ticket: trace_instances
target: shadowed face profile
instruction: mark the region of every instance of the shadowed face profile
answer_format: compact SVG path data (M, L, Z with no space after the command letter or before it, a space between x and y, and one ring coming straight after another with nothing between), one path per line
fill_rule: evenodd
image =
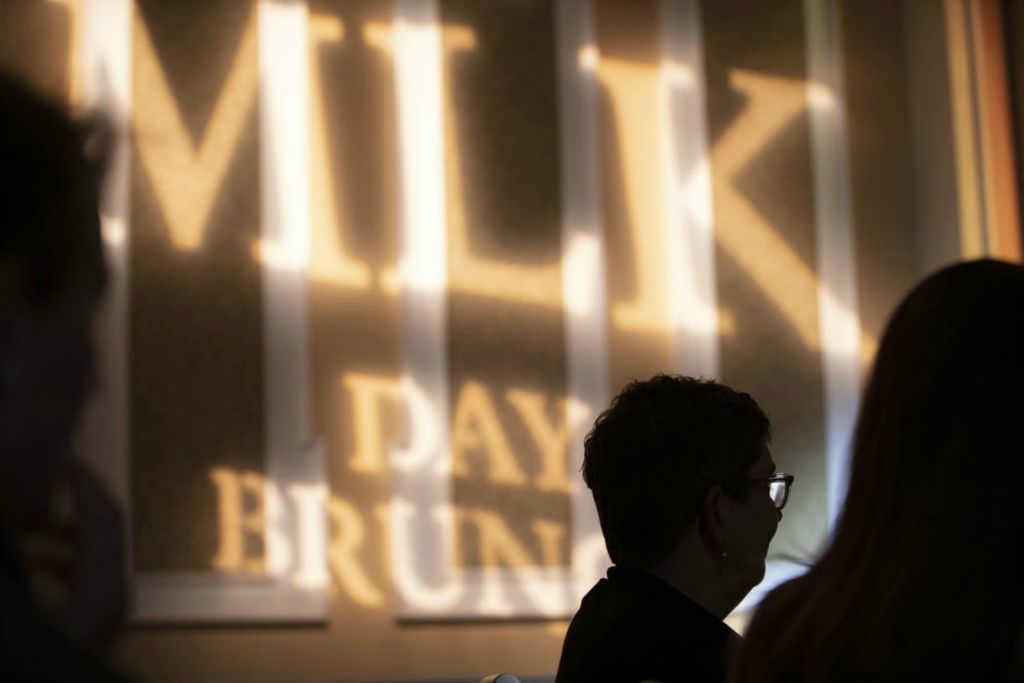
M92 340L93 321L105 281L100 238L94 170L84 157L82 137L57 108L36 98L19 85L0 77L0 218L0 455L0 471L4 482L18 484L1 488L0 497L9 524L30 527L40 524L49 511L53 485L70 467L71 446L82 408L95 380Z
M84 282L69 285L42 306L27 304L17 291L0 293L0 307L4 308L5 337L0 360L0 456L4 461L4 475L20 483L16 492L15 513L28 527L47 515L53 481L65 473L71 458L71 447L85 400L93 387L95 373L92 342L93 320L99 296L98 289Z
M127 606L123 528L119 507L101 479L74 457L74 444L83 407L94 383L93 323L106 280L97 209L99 164L89 159L86 133L61 107L40 98L24 86L0 73L0 606L0 653L0 680L118 680L97 654L117 630Z
M643 570L691 584L690 593L713 594L711 612L724 615L764 576L767 551L782 515L771 494L786 490L769 480L776 472L770 449L770 427L767 417L751 397L709 380L662 375L628 385L596 422L585 443L584 478L592 490L609 554L616 564Z
M770 426L767 416L750 396L713 381L680 376L660 375L627 385L598 418L585 441L583 476L593 494L608 552L615 566L584 596L565 636L556 683L587 683L591 681L684 680L722 681L737 635L723 620L764 576L767 551L779 523L792 477L777 473L770 449Z
M738 497L723 496L719 503L721 509L723 547L729 561L722 564L734 578L738 589L746 593L764 579L767 552L782 516L771 496L768 480L777 471L768 446L764 445L756 461L745 470L743 479L734 486L747 489Z

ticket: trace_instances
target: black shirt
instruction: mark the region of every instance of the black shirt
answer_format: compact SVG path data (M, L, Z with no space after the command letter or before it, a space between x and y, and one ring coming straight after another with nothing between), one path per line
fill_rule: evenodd
M651 679L660 683L723 682L725 675L729 651L740 638L732 629L682 593L660 579L644 572L623 567L611 567L607 579L600 580L583 599L579 610L571 622L563 646L556 683L635 683Z

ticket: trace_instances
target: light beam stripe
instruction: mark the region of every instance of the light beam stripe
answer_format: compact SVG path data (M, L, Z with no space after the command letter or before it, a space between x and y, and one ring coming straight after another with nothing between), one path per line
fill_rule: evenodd
M826 489L830 528L841 510L847 485L851 439L858 411L860 387L859 347L860 331L856 285L856 257L854 242L846 113L843 78L840 19L835 0L804 0L807 39L808 89L815 205L819 316L826 415Z
M463 591L451 576L454 566L454 525L451 502L446 294L447 282L447 225L444 144L443 59L439 1L435 0L396 0L394 4L394 59L399 155L399 260L400 334L402 361L401 395L404 405L404 435L390 452L394 495L391 539L400 614L409 617L453 610Z
M714 226L709 149L707 132L702 33L698 0L661 0L659 7L661 34L661 73L666 143L663 147L667 249L668 297L672 325L675 335L676 370L684 375L716 377L719 371L717 294L716 290Z
M562 201L563 290L566 298L565 315L569 440L569 460L572 531L572 580L574 595L570 599L570 611L610 565L593 502L579 472L582 465L584 436L609 397L608 362L608 329L603 220L600 196L600 165L597 116L598 102L596 27L592 0L566 0L555 3L558 73L560 158Z
M129 264L128 260L130 192L130 141L132 82L131 55L133 3L129 0L83 0L80 62L83 103L86 109L101 112L113 131L112 148L100 200L101 226L110 280L99 326L100 341L97 345L101 382L100 391L89 408L85 429L86 446L82 454L112 490L127 519L131 509L128 456L129 413L128 406L127 318L129 309L128 286ZM126 537L126 555L131 558L129 533Z

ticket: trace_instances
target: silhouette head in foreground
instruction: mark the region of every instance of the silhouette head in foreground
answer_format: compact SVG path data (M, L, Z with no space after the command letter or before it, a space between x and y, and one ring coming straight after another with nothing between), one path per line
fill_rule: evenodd
M593 494L608 552L615 567L585 596L566 636L557 677L558 683L582 681L722 681L728 653L737 635L721 621L764 576L766 552L782 515L792 477L776 472L770 449L770 425L767 417L752 397L712 381L659 374L648 381L629 383L596 422L585 442L583 476Z
M71 456L80 415L94 382L92 335L94 318L106 282L97 209L97 164L86 152L90 137L58 106L42 99L14 80L0 73L0 606L0 678L7 680L116 680L95 654L116 627L125 605L121 518L115 503L97 478Z
M1020 503L1024 469L1024 267L988 260L951 266L922 281L899 306L885 331L862 406L854 440L849 489L835 535L821 559L807 574L774 590L755 614L730 677L732 681L791 681L1022 680L1022 556L1024 520Z

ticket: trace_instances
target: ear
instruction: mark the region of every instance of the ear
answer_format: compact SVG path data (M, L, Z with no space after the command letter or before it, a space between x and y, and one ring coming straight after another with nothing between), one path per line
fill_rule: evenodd
M724 546L724 504L725 495L720 485L716 484L707 491L702 501L698 521L701 539L710 552L717 556L721 552Z

